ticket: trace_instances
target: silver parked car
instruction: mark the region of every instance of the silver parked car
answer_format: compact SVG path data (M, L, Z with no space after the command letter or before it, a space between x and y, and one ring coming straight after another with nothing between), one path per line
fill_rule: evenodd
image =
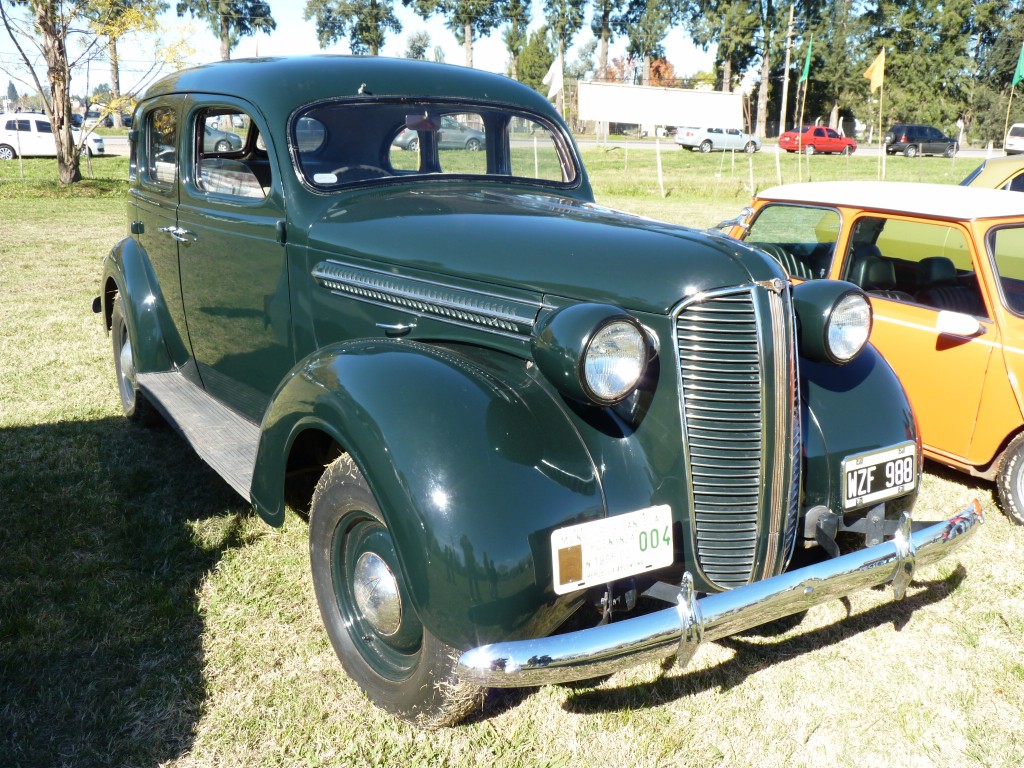
M735 128L701 127L684 127L677 128L675 136L675 142L684 148L708 153L717 150L737 150L751 153L761 150L761 139L755 135L749 134Z

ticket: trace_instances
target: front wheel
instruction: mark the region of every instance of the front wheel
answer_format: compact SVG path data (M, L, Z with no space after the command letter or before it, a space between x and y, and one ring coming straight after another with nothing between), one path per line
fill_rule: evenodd
M912 144L908 145L904 151L905 157L912 158L918 155L918 147Z
M699 146L700 152L705 153L710 153L713 148L711 141L705 139Z
M480 148L480 141L476 138L467 140L466 149L470 151L478 151Z
M419 143L418 138L412 138L408 143L406 149L411 152L416 152L419 148Z
M17 156L15 150L11 146L3 144L0 144L0 160L14 160Z
M1010 520L1019 525L1024 525L1024 434L1020 434L1011 441L1001 459L997 476L997 488L1001 507Z
M842 149L841 154L845 156L849 156L853 154L853 148L849 146L846 146Z
M944 153L944 157L948 158L952 158L956 152L956 146L951 144L945 149Z
M749 154L753 154L756 150L756 146L754 142L750 141L745 144L744 151Z
M215 145L215 152L229 152L231 149L231 144L226 140L218 140Z
M459 652L438 639L421 623L411 603L408 586L398 559L390 530L366 481L347 453L328 466L313 495L309 525L311 569L315 592L327 633L347 673L376 705L420 727L437 727L454 724L478 706L484 689L461 682L454 672Z
M111 319L111 328L114 362L123 414L130 420L145 424L153 424L159 420L158 412L138 386L134 349L131 332L125 317L123 298L117 292L113 298L113 305Z

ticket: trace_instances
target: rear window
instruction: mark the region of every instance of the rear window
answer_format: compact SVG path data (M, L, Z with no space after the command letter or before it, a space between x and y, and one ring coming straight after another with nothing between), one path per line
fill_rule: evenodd
M1009 136L1017 138L1024 137L1024 124L1016 124L1010 127Z

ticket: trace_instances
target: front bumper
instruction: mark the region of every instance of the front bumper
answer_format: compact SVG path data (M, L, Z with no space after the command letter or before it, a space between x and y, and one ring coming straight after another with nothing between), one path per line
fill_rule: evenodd
M676 606L616 623L544 638L490 644L463 653L458 662L458 674L466 681L488 687L533 686L594 678L645 662L677 655L681 667L690 660L702 640L717 640L870 587L891 583L897 600L902 598L917 566L927 566L951 554L970 538L984 518L977 500L973 506L945 522L912 533L909 514L904 513L893 540L728 591L695 599L690 574L685 574Z

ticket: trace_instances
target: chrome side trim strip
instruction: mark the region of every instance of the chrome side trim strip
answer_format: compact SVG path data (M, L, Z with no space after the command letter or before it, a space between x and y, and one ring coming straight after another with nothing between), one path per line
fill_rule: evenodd
M470 324L508 333L529 335L543 304L489 293L479 292L424 280L350 265L331 260L319 263L312 272L313 278L320 286L340 295L408 310L413 312L463 324Z
M904 515L896 539L757 582L695 600L685 576L677 606L618 622L544 638L505 642L478 647L463 653L456 664L459 676L471 683L489 687L536 686L598 677L643 663L678 654L681 662L688 660L702 640L717 640L861 590L892 582L896 598L900 599L915 568L927 566L953 553L971 538L985 518L977 500L973 506L946 521L928 526L910 535L910 515Z

